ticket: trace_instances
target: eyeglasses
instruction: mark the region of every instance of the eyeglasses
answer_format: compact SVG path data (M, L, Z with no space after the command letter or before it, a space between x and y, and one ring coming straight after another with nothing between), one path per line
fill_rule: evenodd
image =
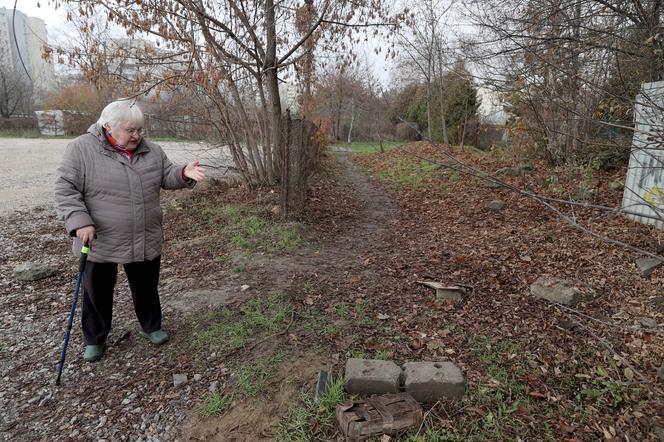
M143 135L144 131L144 129L142 128L123 128L123 129L127 134L132 135L139 135L139 136Z

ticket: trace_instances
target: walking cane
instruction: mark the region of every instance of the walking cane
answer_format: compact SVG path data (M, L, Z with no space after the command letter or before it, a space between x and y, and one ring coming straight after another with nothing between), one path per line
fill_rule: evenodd
M67 350L70 334L71 331L76 308L80 286L88 255L90 248L86 241L81 248L81 253L79 262L79 266L73 300L68 320L67 329L64 338L62 351L59 364L58 365L58 372L56 381L56 385L60 385L60 380L63 368Z

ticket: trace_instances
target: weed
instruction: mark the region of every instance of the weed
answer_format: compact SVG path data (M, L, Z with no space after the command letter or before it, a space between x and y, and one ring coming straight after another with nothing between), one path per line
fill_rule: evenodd
M228 260L228 256L224 255L218 255L213 258L213 261L222 264L227 262Z
M304 281L302 289L303 289L304 293L309 295L313 294L317 291L318 287L318 283L316 280L308 279Z
M209 393L198 407L198 412L204 419L221 413L229 407L233 401L235 395L224 395L216 392L214 393Z
M279 295L274 295L266 299L257 298L249 301L241 308L239 313L229 309L225 309L208 314L208 324L193 332L190 340L190 344L193 350L212 348L232 349L243 346L250 337L262 332L271 332L283 327L292 313L292 306Z
M329 381L327 392L320 395L318 403L314 402L313 397L305 391L300 392L301 403L290 407L285 418L279 423L277 432L274 440L285 442L304 441L318 441L331 440L326 434L335 430L335 410L337 404L347 399L344 390L344 378L337 378Z
M617 407L629 399L626 385L617 383L611 379L605 369L600 366L595 369L598 378L591 381L591 385L581 390L580 395L577 396L577 401L582 397L592 401L597 406L608 405L612 407Z
M380 179L389 181L397 187L407 187L415 189L420 189L424 187L426 181L430 179L434 176L434 171L438 169L439 165L424 161L417 161L409 159L399 159L389 164L386 170L378 172L377 175Z
M262 358L255 364L241 367L237 372L237 383L239 388L248 396L256 396L263 388L269 377L275 373L277 368L285 359L287 353L281 352L277 352L276 354Z
M391 358L391 354L388 352L384 350L380 350L376 352L374 356L374 359L383 360L388 360Z
M218 228L233 246L246 251L252 251L262 248L272 252L285 251L290 251L302 245L303 241L294 225L284 225L264 217L256 210L250 210L232 205L227 206L207 206L202 209L201 215L210 225Z
M349 349L346 353L347 358L353 358L366 359L368 356L367 352L361 349L353 348L355 349Z
M343 303L336 305L336 313L339 317L343 319L347 319L350 317L349 312L349 308L347 304Z

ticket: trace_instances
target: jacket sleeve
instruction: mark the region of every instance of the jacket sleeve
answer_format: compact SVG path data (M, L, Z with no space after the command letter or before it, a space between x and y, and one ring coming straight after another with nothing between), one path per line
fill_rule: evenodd
M192 188L196 185L196 181L188 178L184 177L184 170L185 166L176 166L169 160L164 151L160 148L162 159L162 163L163 167L162 172L162 180L161 187L165 189L169 189Z
M59 217L65 221L65 228L70 236L74 236L77 229L87 226L94 225L93 221L84 202L85 167L84 168L79 147L74 143L70 143L66 149L59 166L56 171L55 190L56 211Z

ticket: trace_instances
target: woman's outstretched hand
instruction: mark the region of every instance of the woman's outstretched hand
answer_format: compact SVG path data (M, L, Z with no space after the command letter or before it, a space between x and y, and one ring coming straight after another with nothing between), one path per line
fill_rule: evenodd
M206 179L205 170L202 166L198 165L201 163L197 160L196 160L187 164L184 170L184 176L190 179L197 181L202 181Z

